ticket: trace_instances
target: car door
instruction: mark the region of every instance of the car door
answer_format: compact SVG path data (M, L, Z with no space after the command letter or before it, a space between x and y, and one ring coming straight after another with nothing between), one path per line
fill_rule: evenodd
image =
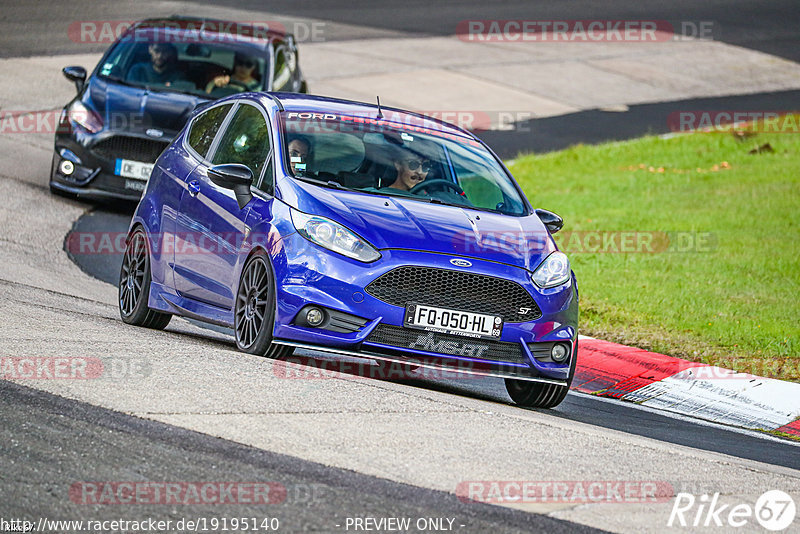
M248 166L253 172L254 180L261 181L271 149L270 134L265 114L259 106L242 100L231 113L215 141L208 158L203 159L190 175L180 202L176 227L181 240L176 240L175 253L175 277L176 289L183 296L225 309L232 309L235 287L233 279L239 253L245 237L247 215L252 203L240 209L233 191L214 184L208 177L208 169L217 164L238 163Z
M207 108L192 118L181 142L170 145L161 160L162 164L156 167L153 172L153 178L158 184L158 196L160 204L159 245L153 249L152 279L155 283L162 284L170 288L175 288L174 271L175 242L181 237L176 234L176 221L181 199L186 189L186 185L192 172L208 153L216 134L233 106L232 102Z

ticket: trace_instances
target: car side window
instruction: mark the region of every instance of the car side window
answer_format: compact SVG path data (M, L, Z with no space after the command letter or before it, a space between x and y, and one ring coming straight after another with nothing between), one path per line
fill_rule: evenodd
M188 143L201 157L205 158L216 134L232 106L232 103L220 106L214 107L198 116L193 122L190 128L188 136Z
M265 173L260 182L257 183L257 188L261 190L270 195L274 195L274 170L273 172L272 153L270 155Z
M253 106L243 104L236 111L215 151L211 161L213 165L236 163L245 165L250 168L257 183L271 149L270 142L269 130L264 117L259 109Z
M281 44L277 46L275 51L274 74L272 91L291 91L292 76L293 70L292 64L293 62L293 53L287 49L286 45Z

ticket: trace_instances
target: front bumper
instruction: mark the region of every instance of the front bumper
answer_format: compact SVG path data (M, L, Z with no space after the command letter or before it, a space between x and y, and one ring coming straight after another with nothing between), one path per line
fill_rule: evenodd
M128 178L117 175L115 171L116 159L110 159L94 152L93 147L103 140L122 134L104 132L95 136L85 133L57 134L51 168L50 185L51 189L78 196L82 198L103 200L108 199L115 199L138 202L146 187L147 181ZM65 160L72 161L75 170L68 176L61 171L60 163ZM126 154L119 154L119 158L125 158Z
M538 319L524 322L505 322L499 340L465 338L403 327L405 307L387 303L371 295L365 288L374 280L394 269L403 266L416 266L457 271L450 262L454 255L404 250L381 250L382 258L371 264L364 264L325 250L296 234L285 237L280 253L273 257L275 267L278 305L273 335L276 343L394 362L412 363L417 366L443 368L466 373L565 384L574 361L577 336L578 296L574 277L561 287L542 290L534 285L527 270L471 257L469 272L516 282L530 294L542 312ZM308 304L362 318L362 325L346 333L307 326L298 314ZM558 364L547 356L546 348L561 342L569 347L570 357ZM423 294L418 302L425 304Z

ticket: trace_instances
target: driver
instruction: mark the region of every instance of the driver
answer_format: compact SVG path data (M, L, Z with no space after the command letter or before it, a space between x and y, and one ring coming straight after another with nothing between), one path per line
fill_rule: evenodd
M150 56L150 61L138 63L131 67L127 77L129 81L151 84L158 84L170 87L172 83L182 79L182 75L177 68L178 58L178 53L176 48L172 43L157 42L151 43L148 47L148 52Z
M405 151L398 154L393 163L397 172L397 177L393 183L387 187L407 191L408 191L422 182L426 179L428 174L432 168L432 163L420 154Z
M206 87L206 93L211 93L215 88L228 86L232 84L245 88L249 91L253 91L258 89L260 85L260 80L258 76L258 64L255 58L246 54L239 52L234 53L233 70L230 75L223 75L217 76L208 83Z

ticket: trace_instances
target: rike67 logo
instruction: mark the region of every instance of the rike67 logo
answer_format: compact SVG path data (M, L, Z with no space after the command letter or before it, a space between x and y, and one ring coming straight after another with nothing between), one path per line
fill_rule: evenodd
M719 492L712 495L703 494L698 499L690 493L677 493L667 525L671 527L692 527L693 531L701 527L742 527L752 524L753 519L766 530L775 532L787 529L793 522L796 516L796 506L792 496L780 490L770 490L760 496L754 506L744 503L734 505L721 503Z

